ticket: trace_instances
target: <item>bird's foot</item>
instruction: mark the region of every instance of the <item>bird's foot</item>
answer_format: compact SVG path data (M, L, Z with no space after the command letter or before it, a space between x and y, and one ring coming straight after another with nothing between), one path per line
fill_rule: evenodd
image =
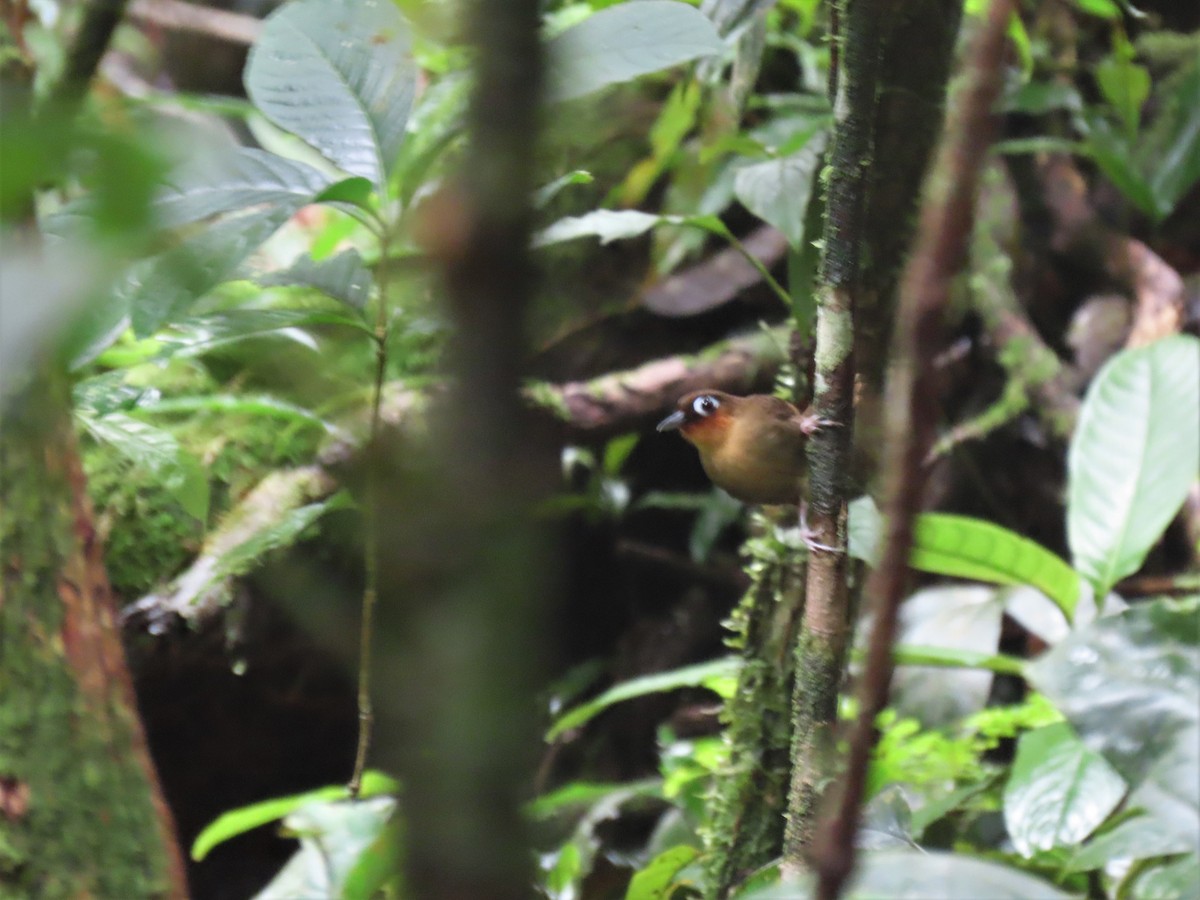
M807 520L807 503L801 499L799 506L799 525L801 538L810 551L818 550L833 553L841 553L845 552L844 548L829 545L818 541L816 531L809 524Z
M841 423L818 414L810 407L801 415L800 424L800 428L803 433L810 436L824 428L831 427L840 427Z

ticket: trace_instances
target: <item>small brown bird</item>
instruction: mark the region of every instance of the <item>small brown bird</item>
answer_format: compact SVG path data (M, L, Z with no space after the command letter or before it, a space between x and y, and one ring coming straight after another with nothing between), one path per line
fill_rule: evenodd
M697 448L705 471L714 483L739 500L756 504L798 505L805 466L805 445L809 436L829 423L809 411L803 412L784 400L768 395L736 396L714 390L703 390L688 394L678 401L677 410L657 424L657 431L679 430L682 436Z

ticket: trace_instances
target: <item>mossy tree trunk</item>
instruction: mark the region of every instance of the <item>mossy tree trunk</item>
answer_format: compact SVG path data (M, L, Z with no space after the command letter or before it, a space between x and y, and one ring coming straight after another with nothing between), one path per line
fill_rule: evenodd
M9 403L0 428L0 896L173 898L186 895L184 872L169 812L163 803L138 716L72 428L65 377L47 366Z

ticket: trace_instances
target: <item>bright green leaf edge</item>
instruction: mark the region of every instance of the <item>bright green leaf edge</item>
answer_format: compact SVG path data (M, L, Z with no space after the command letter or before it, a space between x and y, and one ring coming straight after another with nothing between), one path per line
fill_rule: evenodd
M741 666L741 660L736 657L724 657L719 659L637 678L615 685L592 700L574 708L558 719L547 732L546 741L552 741L565 732L582 725L610 706L618 702L654 693L690 687L704 687L726 698L731 694L731 681L736 678Z
M313 802L350 799L350 792L345 785L333 785L298 794L268 800L225 812L202 830L193 843L189 854L194 861L202 861L214 847L232 838L258 827L283 818L296 809ZM387 775L374 769L364 773L359 798L398 793L399 782Z
M1045 593L1071 621L1080 596L1080 576L1065 560L1036 543L994 523L961 515L927 512L917 517L909 563L911 567L929 573L965 578L1002 585L1027 584Z

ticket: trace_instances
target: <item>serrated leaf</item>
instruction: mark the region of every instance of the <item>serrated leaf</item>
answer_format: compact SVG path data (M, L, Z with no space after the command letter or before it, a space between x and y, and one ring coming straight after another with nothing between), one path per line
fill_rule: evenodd
M1181 506L1193 482L1200 476L1200 339L1180 335L1162 339L1148 346L1121 352L1101 369L1087 392L1069 451L1067 533L1076 568L1092 582L1097 596L1102 596L1121 578L1136 571Z
M705 687L725 697L731 695L731 682L735 683L742 662L738 658L729 657L632 679L612 687L594 699L573 708L557 720L547 732L546 740L551 741L566 731L581 726L603 710L618 702L653 693L675 690L690 687Z
M356 250L348 249L331 258L317 261L308 255L299 256L288 268L269 273L256 279L263 286L297 285L311 287L359 311L364 308L368 299L372 282L371 275Z
M915 526L913 547L909 564L914 568L931 573L973 579L1001 585L1025 584L1035 587L1053 600L1069 618L1073 613L1079 597L1080 585L1078 576L1064 560L1034 542L996 524L964 516L936 513L918 515Z
M383 0L302 0L284 5L265 20L261 36L248 58L245 80L249 97L268 118L306 141L344 171L369 179L384 196L388 178L397 160L415 91L417 71L412 57L410 29L393 3Z
M814 135L797 151L784 157L750 165L737 170L733 187L738 200L752 213L781 231L793 249L799 249L804 242L806 213L812 189L826 143L826 133L822 131Z
M142 467L154 474L187 513L202 521L208 517L209 485L207 477L198 460L181 448L175 437L168 432L120 412L112 412L103 416L94 416L80 410L76 416L93 438L115 450L131 464Z
M1100 753L1131 786L1130 808L1140 807L1174 833L1195 844L1200 843L1200 785L1194 775L1200 768L1200 600L1180 602L1158 601L1133 607L1119 614L1101 618L1068 637L1027 668L1031 682L1055 704L1089 748Z
M645 0L638 3L613 6L599 11L550 41L546 49L550 67L549 94L556 101L576 98L617 83L722 51L724 45L711 21L696 9L672 0Z
M283 205L294 211L311 202L332 183L327 176L308 165L253 148L238 148L214 157L204 158L186 167L169 181L154 200L153 208L159 221L164 227L175 227L199 221L215 215L266 204Z
M1018 852L1027 859L1039 851L1079 844L1107 818L1125 795L1126 784L1098 753L1087 748L1066 723L1060 722L1021 735L1009 779L1004 792L1004 814L1007 830Z
M184 240L180 245L132 267L117 292L119 301L128 304L131 323L136 337L146 337L184 312L191 304L237 271L238 267L290 217L298 206L280 205L255 212L216 221Z

